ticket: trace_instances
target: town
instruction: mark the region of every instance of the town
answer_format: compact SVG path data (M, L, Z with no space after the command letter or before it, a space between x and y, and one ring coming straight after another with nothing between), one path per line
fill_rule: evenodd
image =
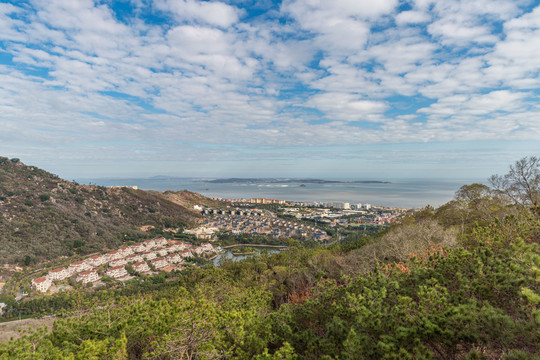
M240 199L227 199L214 197L214 199L230 203L233 208L235 206L239 208L226 210L212 209L201 209L203 213L208 216L215 215L250 216L254 215L263 217L265 213L272 217L292 216L299 220L316 220L321 223L325 223L330 224L330 226L341 225L347 226L349 224L352 226L360 224L371 225L385 226L389 225L407 214L410 214L411 210L404 208L374 206L368 203L330 202L309 202L287 201L283 200L262 198ZM261 234L276 236L272 233L268 233L265 229L258 228ZM229 224L226 226L222 223L223 227L229 230L233 230ZM316 233L320 239L324 238L324 234L317 232ZM296 235L299 233L290 232L285 236ZM300 232L301 236L307 237L307 234ZM243 229L249 231L254 230L251 228ZM293 226L301 226L298 224L293 224ZM283 206L276 207L278 204ZM290 223L284 226L290 226ZM259 206L261 209L254 207Z
M59 290L67 288L66 280L70 278L87 286L99 286L104 276L120 281L125 281L133 278L133 274L148 275L156 274L158 270L168 272L175 270L182 270L186 259L195 256L201 257L216 254L220 250L209 243L204 243L199 246L194 246L186 243L159 237L129 246L125 246L113 251L103 254L90 256L82 260L71 263L67 266L48 271L46 275L32 279L31 285L34 290L44 293L50 290Z
M291 221L288 221L280 218L270 211L265 211L258 209L251 210L243 209L231 209L227 210L219 209L205 209L201 210L206 216L211 217L211 220L205 222L197 229L184 231L184 232L193 234L202 239L209 239L217 232L229 232L234 235L246 234L256 236L264 236L276 238L299 237L321 241L329 239L329 235L324 231L315 227Z
M232 204L227 209L208 208L198 205L194 206L195 210L200 211L207 219L196 228L183 230L183 233L193 235L198 239L213 242L218 241L221 234L256 236L278 239L295 238L311 241L323 242L331 240L331 235L322 228L330 228L338 226L352 228L364 225L383 227L406 215L406 209L374 207L369 204L351 204L344 202L319 203L289 202L282 200L259 198L253 198L249 200L218 199ZM95 287L102 285L105 277L120 281L132 280L136 275L153 275L161 271L170 272L174 270L183 270L187 258L195 257L208 257L223 250L207 242L197 246L184 242L159 237L129 246L124 246L104 254L97 254L56 269L50 270L44 275L31 280L31 287L38 292L56 291L69 288L69 281Z

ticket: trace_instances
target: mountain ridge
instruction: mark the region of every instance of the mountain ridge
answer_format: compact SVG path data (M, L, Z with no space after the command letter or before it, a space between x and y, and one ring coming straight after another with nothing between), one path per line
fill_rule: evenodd
M216 206L216 202L198 194L185 191L173 192L144 191L123 187L110 188L93 185L82 185L62 179L55 175L33 166L27 166L15 158L11 159L0 157L0 259L5 263L17 263L27 265L34 262L78 254L87 254L106 248L113 248L125 241L143 239L153 236L140 230L140 226L151 225L156 228L185 227L194 225L200 221L201 215L191 207L198 203Z

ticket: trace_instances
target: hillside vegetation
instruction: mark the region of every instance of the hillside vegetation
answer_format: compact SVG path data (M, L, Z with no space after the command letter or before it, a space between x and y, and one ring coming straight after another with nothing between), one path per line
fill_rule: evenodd
M158 228L171 228L191 226L198 222L202 216L190 209L195 204L206 204L215 205L215 202L200 195L188 192L170 192L164 193L123 188L107 188L99 186L82 185L64 180L45 171L32 166L27 166L17 160L0 157L0 263L16 263L27 265L48 259L76 254L86 254L116 247L124 241L146 238L153 235L138 230L141 226L152 225Z
M485 187L470 198L462 194L478 187L473 184L461 188L452 203L438 209L427 208L375 237L320 248L305 248L291 240L288 251L273 255L263 254L239 262L225 261L218 267L191 268L181 277L172 281L132 283L113 291L78 292L39 299L14 305L12 315L23 309L45 312L52 308L63 317L55 322L52 331L41 330L0 346L0 359L338 359L540 359L540 219L535 201L540 189L540 167L535 165L533 173L539 181L529 188L533 200L510 198L502 188ZM493 202L493 206L477 206L477 201ZM469 216L463 218L460 211L466 211Z

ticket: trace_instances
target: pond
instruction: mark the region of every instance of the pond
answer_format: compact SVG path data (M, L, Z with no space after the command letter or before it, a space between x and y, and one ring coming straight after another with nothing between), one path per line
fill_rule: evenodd
M227 251L215 257L212 261L215 266L219 266L219 261L222 259L231 259L234 261L239 261L247 258L248 257L253 256L253 254L239 255L234 255L232 252L233 247L225 250ZM272 247L257 247L255 250L254 254L258 253L262 251L267 251L269 254L282 252L280 248Z

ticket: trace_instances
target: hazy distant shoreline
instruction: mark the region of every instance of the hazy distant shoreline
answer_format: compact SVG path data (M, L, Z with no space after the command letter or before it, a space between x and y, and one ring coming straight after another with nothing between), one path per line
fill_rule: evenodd
M196 182L215 183L244 183L255 184L278 183L284 183L282 184L290 183L313 184L358 184L388 184L392 183L387 181L367 180L343 181L334 180L312 179L306 179L274 178L222 178L224 179L200 180L196 180Z
M106 186L137 186L142 190L171 191L188 190L207 196L235 199L257 197L263 197L290 201L319 202L341 201L353 203L369 203L373 205L378 205L394 207L421 208L427 205L439 206L451 200L456 192L465 182L461 180L392 180L392 182L371 182L374 180L354 181L345 180L332 182L312 183L304 181L310 179L288 179L302 182L278 183L280 182L248 183L243 178L241 182L220 182L215 178L184 178L168 176L157 176L149 178L110 178L76 179L81 184L92 184Z

